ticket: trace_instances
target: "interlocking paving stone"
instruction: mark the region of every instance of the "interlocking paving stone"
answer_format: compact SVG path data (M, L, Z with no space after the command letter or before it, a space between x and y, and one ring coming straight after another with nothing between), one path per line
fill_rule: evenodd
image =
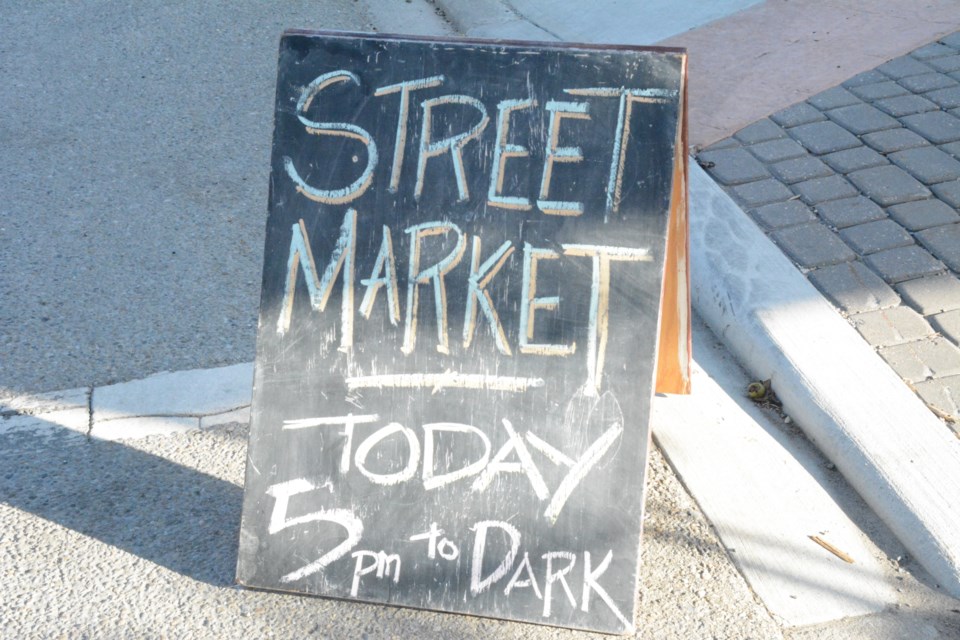
M771 115L770 118L782 127L787 128L818 121L826 120L826 116L813 106L805 102L801 102Z
M960 216L954 208L935 198L915 201L892 206L888 208L888 212L891 217L910 231L916 231L953 222L960 221Z
M942 111L933 111L899 118L906 126L934 144L941 144L960 140L960 119Z
M916 340L933 335L934 331L926 320L912 309L902 306L853 315L850 319L854 326L869 344L881 347L890 346Z
M816 178L793 184L792 189L806 202L813 205L822 202L852 197L858 195L857 189L841 176L833 174L826 177Z
M849 131L857 135L862 135L871 132L899 127L900 123L894 118L874 107L866 104L859 104L830 110L825 113L829 118Z
M960 271L960 222L926 229L916 233L917 239L929 250L955 271Z
M913 238L904 228L892 220L886 219L849 227L840 231L841 238L860 255L866 255L880 251L913 244Z
M925 94L925 98L934 102L943 109L952 109L960 107L960 85L951 87L935 90Z
M856 104L860 102L858 98L843 87L834 87L817 94L807 100L807 102L822 111L841 107Z
M859 146L860 142L855 136L832 121L826 121L801 125L788 130L790 135L813 153L821 155Z
M860 98L866 101L871 101L901 95L908 93L906 89L895 81L889 80L889 81L855 87L851 87L850 91Z
M779 138L786 137L786 132L770 119L763 119L747 126L733 135L736 139L745 144L753 144Z
M943 44L951 47L955 49L960 49L960 32L955 32L940 39L939 42Z
M935 185L931 188L936 196L950 206L956 208L960 208L960 181L952 181Z
M766 204L788 200L794 196L793 192L779 181L771 178L732 187L733 195L748 207L758 207Z
M927 145L930 143L919 135L905 128L898 128L867 134L862 137L863 142L881 153L889 153L899 151L904 149Z
M880 355L905 379L912 383L922 382L928 378L952 376L960 374L960 348L941 337L932 337L879 349Z
M821 203L816 208L821 218L836 228L843 228L876 220L884 219L886 215L883 210L877 204L865 197L859 195L855 197Z
M847 176L863 193L882 206L887 206L913 200L929 197L931 193L927 188L907 173L898 167L890 165L859 170L851 173Z
M852 260L856 257L850 249L836 234L823 224L817 223L812 223L777 230L771 233L771 237L794 261L803 267L814 268Z
M887 157L893 162L927 185L943 182L960 178L960 162L948 154L935 147L929 146L910 149L892 153Z
M719 141L710 145L702 150L707 151L711 151L725 149L736 148L741 146L738 140L731 137Z
M917 383L914 387L920 397L930 406L936 407L940 411L955 417L960 415L960 376L950 376ZM952 423L950 428L960 437L960 423Z
M903 282L897 285L897 290L906 302L920 313L926 316L943 312L960 309L960 280L949 273L945 273L928 277Z
M861 169L888 164L888 161L881 155L872 149L866 146L860 146L849 149L822 156L821 159L837 172L845 174Z
M712 146L697 159L714 163L709 172L737 198L791 259L807 270L810 281L845 314L858 330L905 379L914 382L921 397L945 410L960 411L960 279L947 268L960 272L960 112L960 36L958 32L859 75L739 131L732 138Z
M788 184L804 181L808 181L815 178L821 178L834 175L833 170L815 157L807 155L805 151L803 156L776 163L770 167L770 171L778 178Z
M788 138L782 138L751 145L745 148L760 160L766 163L772 163L799 157L807 154L806 150L799 144L793 140Z
M768 177L769 173L763 165L752 155L742 148L734 148L712 151L703 151L698 156L698 160L707 163L711 162L715 165L709 169L710 174L721 183L727 185L735 185L758 180Z
M915 245L896 248L875 253L865 257L866 263L886 281L892 284L944 271L944 265L921 247Z
M825 267L813 271L808 274L810 281L836 306L842 311L849 314L866 312L896 306L899 302L899 298L894 290L859 260Z
M877 67L877 70L893 79L923 74L930 72L930 67L917 60L916 58L906 55L889 61Z
M784 202L773 203L751 210L752 217L762 226L767 229L777 229L814 221L816 217L807 205L798 200L791 200Z
M888 77L875 69L860 73L847 80L842 83L842 86L847 88L887 81Z
M933 315L930 320L934 327L942 334L948 338L955 344L960 343L960 309Z
M955 49L939 43L932 43L913 51L910 55L917 59L922 60L949 55L955 53Z
M940 72L945 73L960 71L960 53L953 55L930 59L927 64Z
M955 79L943 74L934 72L932 73L899 79L898 83L913 93L924 93L930 91L947 87L954 86L959 83Z
M939 108L937 104L929 100L922 96L910 94L906 95L882 99L875 102L874 106L892 116L897 117L934 110Z

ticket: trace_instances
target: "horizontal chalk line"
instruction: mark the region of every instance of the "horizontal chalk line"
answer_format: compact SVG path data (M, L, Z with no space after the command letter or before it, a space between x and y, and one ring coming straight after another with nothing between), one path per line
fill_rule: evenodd
M480 374L468 374L449 372L429 374L400 374L352 377L346 379L347 387L352 390L363 388L430 388L436 390L443 388L454 388L516 392L523 392L531 388L541 387L545 384L542 378L511 377Z

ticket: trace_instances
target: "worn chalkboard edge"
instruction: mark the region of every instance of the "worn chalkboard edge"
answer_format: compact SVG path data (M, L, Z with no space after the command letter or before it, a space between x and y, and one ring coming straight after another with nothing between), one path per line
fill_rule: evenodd
M235 583L241 588L257 591L336 601L345 603L379 607L388 606L402 609L450 615L459 615L492 620L505 623L517 623L597 633L614 636L626 636L637 632L635 617L637 607L636 602L639 597L639 580L635 591L634 620L632 627L627 629L605 629L577 625L576 623L564 623L507 617L503 615L485 614L472 611L423 607L417 607L412 605L378 600L369 600L335 595L319 594L256 585L245 583L238 576Z
M560 50L620 51L631 52L645 52L680 55L684 61L683 68L686 69L687 48L646 45L582 43L576 42L558 42L460 37L438 37L422 35L390 34L375 32L364 32L329 30L316 30L293 28L284 30L281 37L296 36L352 39L353 38L363 38L443 44L484 45L501 45L513 47Z
M679 99L678 129L674 146L673 168L662 285L655 367L655 389L656 393L691 394L691 373L692 339L689 235L689 158L686 151L688 138L687 107L687 60L685 56L681 60L681 83Z

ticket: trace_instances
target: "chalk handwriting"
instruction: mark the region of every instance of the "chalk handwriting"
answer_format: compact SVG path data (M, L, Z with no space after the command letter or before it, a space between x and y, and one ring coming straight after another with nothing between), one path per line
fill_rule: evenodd
M278 267L283 297L264 325L282 351L314 336L313 316L326 313L323 340L338 347L331 372L343 372L332 387L324 376L322 394L343 392L356 415L343 408L282 420L279 429L291 443L320 442L325 452L296 453L297 467L265 490L272 501L265 535L280 540L323 534L317 548L295 544L278 581L329 580L341 597L362 598L385 592L393 594L434 565L447 576L456 570L461 600L506 602L519 598L545 619L570 620L571 613L601 613L633 632L633 625L607 587L624 582L617 571L634 562L614 535L613 549L555 543L523 529L525 522L548 528L553 539L575 530L581 507L603 493L596 485L624 473L616 452L625 437L624 415L610 387L626 357L607 350L635 321L636 298L617 304L619 278L631 279L629 291L658 281L652 270L663 248L653 228L615 235L644 176L631 176L647 149L637 144L638 117L679 101L678 90L654 87L552 84L557 94L536 93L529 76L519 95L457 82L456 78L425 69L459 69L425 64L407 79L381 69L369 73L338 69L292 81L293 94L278 112L278 127L294 127L294 150L278 154L273 186L295 213L284 214ZM427 403L410 420L378 403L380 398L463 398L459 390L490 392L497 411L451 413L449 421L427 421ZM528 415L545 407L540 397L554 390L553 368L578 373L557 388L580 387L565 415L557 418L557 400L529 425L512 412ZM388 522L378 511L384 505L436 504L439 495L445 504ZM461 495L475 514L464 523L448 503L449 495ZM394 354L376 361L365 348L372 334ZM396 529L364 537L364 517ZM494 510L506 490L525 492L525 499ZM328 366L315 358L302 360L305 370ZM389 372L390 359L410 365ZM333 489L333 481L344 481L342 494ZM326 307L339 294L339 309ZM370 191L376 183L390 196ZM309 234L323 234L315 246Z
M446 560L454 560L459 557L460 552L458 547L452 540L442 535L446 532L437 526L437 522L432 522L429 531L422 533L413 535L408 538L409 541L416 541L425 540L428 542L427 553L427 557L434 560L439 552L440 557Z
M561 295L538 295L538 279L542 261L587 258L591 260L590 302L587 319L586 384L592 395L600 394L610 319L610 292L613 264L652 262L649 248L580 244L562 244L559 251L536 247L524 242L519 311L518 351L523 356L567 357L578 351L576 341L565 344L538 342L535 335L537 313L557 312L562 300ZM277 322L277 333L282 336L290 331L299 272L303 273L312 310L324 312L338 276L342 281L340 320L340 350L351 350L355 334L354 275L357 238L357 211L349 208L344 217L339 237L320 277L303 220L292 226L284 293ZM446 276L457 267L466 251L467 235L454 223L434 221L411 226L405 230L410 239L405 316L401 352L408 355L416 350L420 287L426 285L432 288L437 332L436 351L450 355L448 302ZM463 348L468 349L472 342L479 312L485 317L498 351L507 356L513 355L504 329L487 287L508 262L515 249L510 241L505 241L481 264L481 236L474 236L463 324ZM386 289L388 319L397 325L400 305L392 237L389 227L383 225L379 253L371 277L359 281L367 289L358 311L369 320L379 288ZM505 378L464 375L408 374L404 377L378 376L355 376L350 384L357 386L454 387L484 389L510 387ZM428 266L421 265L422 245L427 239L450 235L452 245L444 256ZM519 382L520 390L540 384Z
M367 388L385 389L390 388L432 389L436 392L445 388L454 388L522 393L529 389L541 387L545 384L542 378L517 377L480 374L469 374L447 371L442 373L430 374L387 374L368 376L351 376L345 379L348 389L353 390Z
M359 590L360 578L376 570L376 577L380 579L390 576L391 568L393 572L393 582L398 583L400 578L401 562L400 556L396 554L388 554L383 551L374 552L365 550L353 552L352 556L355 560L355 566L351 588L350 595L357 598ZM364 557L373 561L364 567Z
M301 516L287 519L287 511L291 497L316 490L318 488L303 478L272 485L267 491L267 495L273 497L275 501L271 515L268 530L268 534L276 534L288 528L312 522L327 521L341 526L347 534L342 542L316 560L294 571L283 575L279 580L284 583L296 581L320 571L325 567L344 556L360 541L363 530L363 522L349 510L340 508L332 509L323 509Z
M571 581L574 569L578 566L578 555L568 551L547 551L534 560L523 547L523 533L510 523L498 520L483 520L472 524L472 550L469 560L469 594L475 598L501 584L504 594L509 597L514 591L529 588L542 603L542 616L549 619L554 613L555 592L558 586L570 608L590 612L591 596L595 594L628 631L634 627L601 583L602 577L612 565L613 551L607 550L599 564L594 566L593 556L589 550L582 551L582 570L578 575L581 582L579 606ZM347 539L316 561L284 576L281 582L293 582L321 571L350 554L354 562L349 594L354 598L360 597L362 578L369 576L399 584L402 577L402 553L361 549L349 552L359 543L364 526L358 517L347 509L323 510L288 520L285 515L290 497L314 490L314 486L304 479L271 485L267 493L276 499L273 515L277 520L267 533L275 535L288 528L319 521L334 522L344 527L348 534ZM426 543L426 556L432 560L456 561L460 556L460 546L445 535L445 530L432 521L428 530L404 537L410 543ZM488 556L488 538L492 535L507 539L507 547L502 557Z
M472 477L471 490L478 493L485 492L500 474L521 474L526 477L533 493L541 501L549 501L542 515L551 525L556 522L574 491L607 454L623 433L622 418L617 411L610 426L576 459L567 456L530 431L519 434L509 419L502 419L501 424L507 437L494 456L490 458L491 440L485 433L473 425L448 422L429 423L422 425L424 435L422 448L415 431L393 421L361 439L352 458L358 471L372 483L385 486L402 484L413 480L422 461L421 478L424 490L431 491ZM316 427L344 427L338 434L344 439L339 469L342 474L349 472L352 449L356 437L355 426L375 423L376 416L364 415L305 418L284 421L284 429ZM435 452L438 433L459 434L480 443L483 453L476 459L456 468L443 467L439 470ZM367 459L382 442L398 434L406 441L406 459L397 461L403 465L400 471L384 474L371 471L367 468ZM528 444L554 464L565 466L568 470L552 493L529 449ZM616 403L611 393L607 391L606 396Z
M506 160L513 158L524 158L529 156L529 150L521 145L508 143L510 120L512 112L531 108L536 106L536 101L532 99L523 100L503 100L498 105L497 134L488 193L487 204L491 206L524 211L531 209L532 205L528 197L516 196L506 196L502 194L506 170Z
M412 353L415 347L416 337L419 286L423 283L432 282L435 302L436 322L438 337L437 351L441 353L449 353L447 330L447 307L446 290L444 276L457 265L464 253L466 244L464 235L458 226L451 223L428 222L410 227L406 231L410 236L410 252L405 331L402 351L406 354ZM447 255L438 262L422 270L420 266L421 243L424 238L452 233L456 239L455 245Z
M318 122L308 119L305 114L319 93L327 87L333 84L350 81L357 85L361 84L358 77L350 71L340 70L321 75L308 85L302 92L297 104L297 115L307 132L314 135L327 135L344 137L360 141L367 149L367 165L359 177L350 185L337 189L324 189L311 186L300 175L290 157L284 157L285 171L295 184L297 191L312 200L324 204L341 204L348 203L362 195L372 183L374 171L378 161L378 155L376 143L367 131L352 123L340 123Z
M501 521L488 520L476 523L472 528L475 533L470 575L470 590L472 594L477 595L488 589L507 574L511 568L520 546L521 533L512 525ZM498 528L508 535L510 539L510 550L504 557L496 568L487 576L482 576L482 567L486 546L487 532L492 527Z
M467 201L470 196L463 155L465 147L482 136L490 120L487 107L482 100L472 96L455 93L429 97L419 102L420 127L414 196L418 201L427 186L425 180L428 161L450 154L458 201ZM302 90L296 108L297 118L309 135L343 137L360 143L366 150L366 164L355 180L346 186L325 188L309 184L289 156L283 158L285 173L304 197L322 204L347 204L361 197L371 186L379 159L377 143L368 131L352 122L322 122L311 119L307 112L322 111L319 95L331 86L344 83L363 89L360 77L348 70L342 69L320 75ZM605 219L620 208L632 116L637 104L654 105L677 101L678 92L670 88L583 87L563 89L568 95L590 99L617 98L618 113L615 128L611 133L610 165L606 187ZM544 160L536 201L539 210L546 215L576 216L584 213L583 202L559 200L550 197L555 165L559 163L581 163L584 159L581 147L561 143L564 120L590 120L591 102L548 100L543 105L540 117L546 120L547 135L542 152ZM496 105L497 114L486 201L489 206L511 210L527 211L533 207L531 198L523 195L507 195L503 192L509 160L518 165L530 155L530 148L511 138L511 116L518 112L537 109L539 103L529 96L499 100ZM393 148L388 191L397 194L401 185L410 124L416 120L409 103L413 92L421 94L440 90L447 80L443 74L397 82L373 89L373 96L379 98L399 94L396 126L391 143ZM476 113L475 121L464 130L439 139L434 138L434 112L439 108L471 110ZM354 100L362 99L363 91L353 91ZM531 130L540 131L542 126L533 126Z
M387 95L400 91L400 104L394 149L394 153L389 191L396 193L399 185L406 144L410 97L410 93L415 90L425 89L441 85L444 81L444 75L440 75L409 81L405 81L379 88L373 93L377 97Z

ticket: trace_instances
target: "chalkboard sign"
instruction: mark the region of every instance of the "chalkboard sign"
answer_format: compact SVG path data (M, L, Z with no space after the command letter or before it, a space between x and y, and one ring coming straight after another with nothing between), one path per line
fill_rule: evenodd
M664 286L665 255L684 261L685 170L683 144L685 54L680 50L423 39L295 31L281 39L259 333L238 567L240 584L262 588L619 633L633 630L649 430L648 418L656 371L662 292L669 290L677 353L685 357L684 271L674 266Z

